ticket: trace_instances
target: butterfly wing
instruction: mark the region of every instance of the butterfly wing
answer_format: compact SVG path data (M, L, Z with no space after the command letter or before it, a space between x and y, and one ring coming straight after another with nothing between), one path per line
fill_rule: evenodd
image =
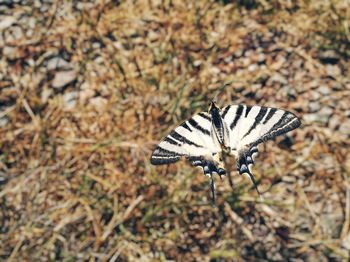
M274 138L279 135L286 133L300 126L301 122L294 114L284 110L268 107L252 106L247 106L242 104L240 105L233 105L223 108L221 115L229 129L230 145L231 149L236 152L237 162L237 169L240 174L247 173L255 184L254 178L250 170L249 166L254 164L253 156L258 152L258 144Z
M153 152L151 158L151 162L153 165L157 165L173 163L179 160L183 157L187 158L193 165L202 167L205 174L210 174L213 172L219 173L218 168L211 159L222 149L215 144L211 136L211 126L212 126L210 113L202 112L195 115L170 132L158 145ZM224 173L221 169L220 173Z

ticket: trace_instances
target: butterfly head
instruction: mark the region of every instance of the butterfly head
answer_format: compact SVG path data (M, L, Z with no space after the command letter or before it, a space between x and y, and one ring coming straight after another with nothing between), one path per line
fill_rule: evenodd
M208 113L210 113L214 110L220 111L219 110L219 108L217 107L215 102L213 101L209 104Z

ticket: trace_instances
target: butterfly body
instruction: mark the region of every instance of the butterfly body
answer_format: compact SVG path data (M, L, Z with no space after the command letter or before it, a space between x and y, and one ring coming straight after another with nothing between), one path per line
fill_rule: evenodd
M216 144L220 146L222 150L228 153L231 151L230 146L229 136L229 132L228 128L226 124L223 120L221 116L221 112L220 108L218 108L214 102L211 102L210 106L209 107L209 112L211 116L212 123L211 130L211 135Z
M220 109L213 101L209 107L208 112L201 112L193 116L176 128L160 142L153 152L151 158L151 163L155 165L173 163L184 157L190 161L195 166L200 166L203 170L204 174L211 177L211 186L213 197L215 197L214 188L213 174L226 175L223 158L227 155L236 157L238 174L248 174L254 185L255 189L259 192L253 175L250 168L254 163L254 158L258 152L258 144L262 143L279 135L283 134L300 126L300 120L293 114L287 111L275 108L257 106L237 105L230 105Z

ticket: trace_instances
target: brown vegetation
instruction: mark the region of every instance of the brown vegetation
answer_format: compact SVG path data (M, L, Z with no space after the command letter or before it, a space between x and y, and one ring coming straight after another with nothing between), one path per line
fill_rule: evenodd
M350 122L349 32L350 14L347 0L304 1L252 0L230 1L95 1L55 1L51 4L37 1L7 1L0 5L0 109L0 260L19 261L96 261L223 261L263 260L284 261L347 261L350 255ZM300 116L303 123L301 128L264 145L253 169L264 197L261 201L247 178L238 176L233 159L229 164L237 188L232 192L226 179L217 180L218 206L211 206L208 180L201 172L184 162L162 167L151 167L149 159L152 148L167 132L194 113L207 109L208 103L219 90L219 105L246 103L284 108Z

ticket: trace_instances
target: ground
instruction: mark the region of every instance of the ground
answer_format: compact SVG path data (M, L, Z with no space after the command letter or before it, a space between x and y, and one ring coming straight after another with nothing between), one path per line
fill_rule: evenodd
M347 0L276 1L252 0L228 1L10 1L0 2L0 260L17 261L282 261L346 261L350 258L350 67L349 57L350 37L349 31L350 15ZM216 207L211 204L208 178L184 161L167 166L151 166L149 159L154 146L172 129L195 113L204 111L217 93L219 106L241 103L277 107L291 111L301 118L301 127L260 147L260 154L253 169L264 197L260 200L248 178L237 175L234 158L225 163L234 178L235 190L231 189L226 178L216 180L218 196Z

